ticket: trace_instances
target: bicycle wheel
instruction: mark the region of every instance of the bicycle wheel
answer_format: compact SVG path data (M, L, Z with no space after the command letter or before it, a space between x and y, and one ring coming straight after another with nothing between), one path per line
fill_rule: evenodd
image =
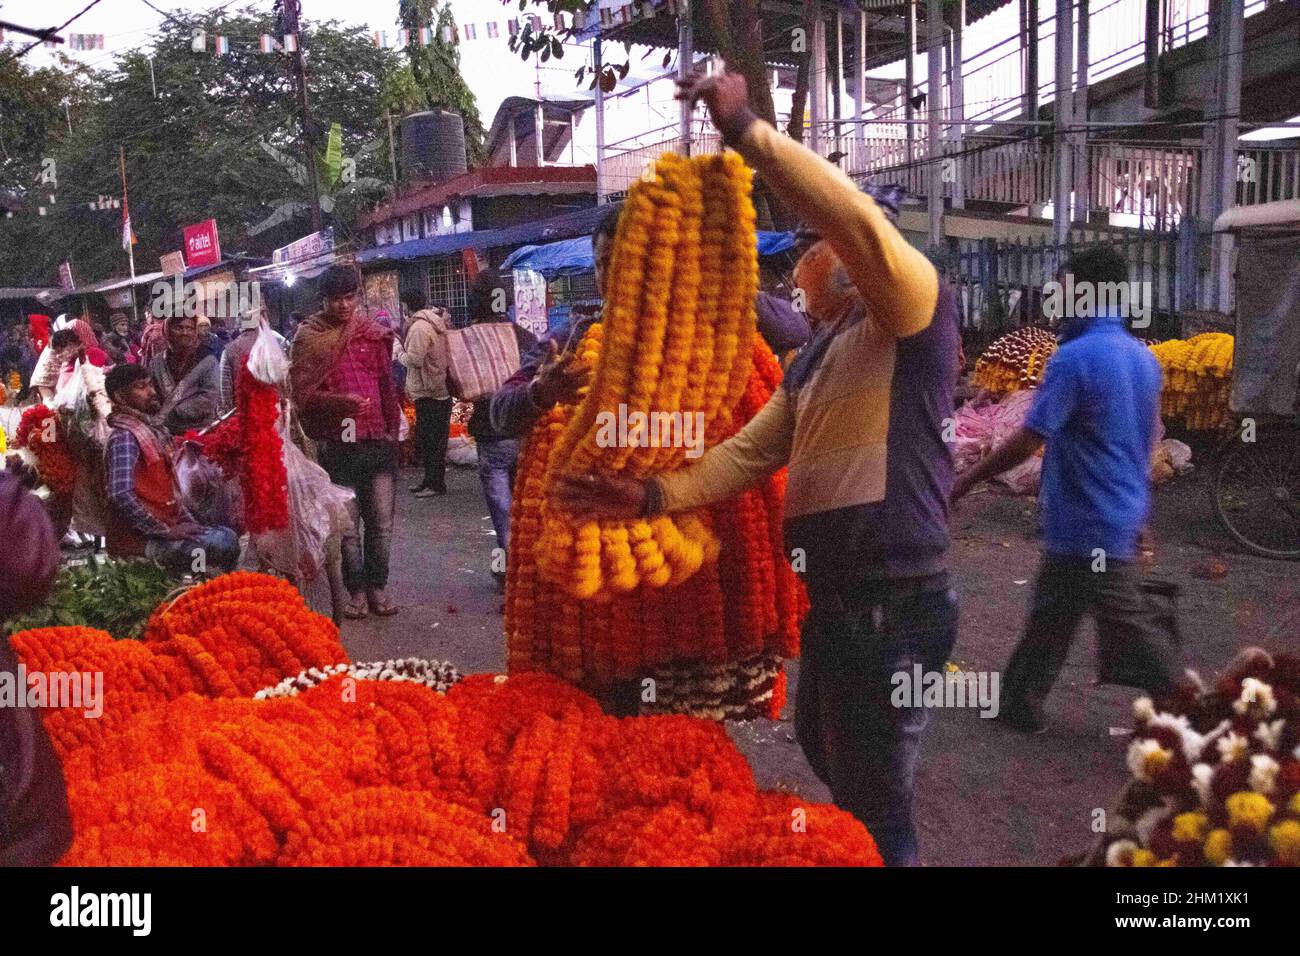
M1239 437L1226 443L1221 452L1214 483L1215 512L1227 532L1244 547L1254 553L1280 559L1300 559L1300 431L1288 429L1284 431L1261 433L1255 442L1243 442Z

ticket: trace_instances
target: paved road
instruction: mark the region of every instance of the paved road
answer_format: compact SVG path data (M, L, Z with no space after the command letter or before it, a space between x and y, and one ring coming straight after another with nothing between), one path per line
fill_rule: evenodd
M1109 731L1129 726L1128 709L1134 690L1093 686L1093 643L1087 630L1081 634L1049 704L1051 726L1043 736L1025 737L979 717L975 710L935 711L926 737L918 783L917 816L924 860L931 865L996 864L1052 864L1089 846L1094 808L1108 807L1123 780L1126 739ZM396 618L347 623L343 641L356 661L412 655L451 661L465 673L503 670L502 602L487 568L495 540L474 472L452 468L447 497L415 501L404 489L415 480L412 472L402 478L391 588L403 611ZM1190 663L1208 673L1249 643L1280 645L1300 635L1300 576L1295 565L1235 554L1215 525L1201 481L1196 475L1171 483L1159 496L1154 524L1158 545L1157 573L1183 586L1181 625ZM961 629L953 659L963 669L992 671L1003 667L1018 636L1037 559L1034 502L982 493L965 502L955 518L955 565L962 601ZM788 719L731 725L731 733L751 761L761 786L785 789L819 802L830 797L804 761ZM1221 551L1230 572L1220 580L1200 580L1191 572ZM797 685L797 662L790 665L790 701Z

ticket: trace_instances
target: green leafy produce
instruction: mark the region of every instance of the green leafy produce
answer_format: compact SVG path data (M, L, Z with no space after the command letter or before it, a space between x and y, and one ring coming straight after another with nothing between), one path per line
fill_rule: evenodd
M6 622L6 633L51 626L86 626L101 629L118 638L136 639L140 637L151 613L177 585L179 581L150 560L109 560L102 563L94 563L61 569L48 600L40 607L25 616Z

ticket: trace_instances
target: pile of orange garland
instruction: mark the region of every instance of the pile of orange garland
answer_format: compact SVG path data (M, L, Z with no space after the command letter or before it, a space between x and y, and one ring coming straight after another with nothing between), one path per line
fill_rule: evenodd
M75 837L65 865L881 865L873 840L856 819L836 809L757 790L748 765L718 725L680 716L617 719L603 714L593 699L547 675L475 675L456 684L445 696L419 684L334 677L296 696L254 701L253 693L311 667L324 668L346 661L333 624L308 610L295 589L271 577L239 572L200 586L154 616L141 643L82 628L52 628L18 633L11 642L29 671L104 672L104 716L88 720L80 708L46 711L45 722L64 767Z
M780 715L785 696L780 659L797 656L799 621L807 608L807 596L783 551L781 522L785 484L785 471L730 501L706 510L704 517L719 542L717 559L678 584L584 601L545 579L536 554L549 461L572 407L558 407L538 422L521 454L512 517L506 609L509 672L542 671L556 675L603 699L629 681L644 713L681 712L718 720ZM731 420L719 428L719 441L733 434L764 405L781 380L781 368L764 342L754 339L752 374ZM652 693L646 693L645 679L653 680Z
M522 452L513 509L506 610L509 672L545 671L608 701L628 689L643 713L680 712L719 720L779 715L785 697L781 659L797 655L799 623L807 598L783 551L781 529L785 472L713 508L643 520L598 520L565 512L551 496L557 478L567 471L595 471L641 478L689 465L684 448L636 441L610 448L600 423L618 416L674 416L702 423L702 444L712 446L732 436L762 408L782 379L780 367L755 330L754 303L757 275L751 173L734 153L687 160L668 153L630 191L614 243L606 308L578 345L577 356L594 368L592 384L574 404L555 408L538 422Z

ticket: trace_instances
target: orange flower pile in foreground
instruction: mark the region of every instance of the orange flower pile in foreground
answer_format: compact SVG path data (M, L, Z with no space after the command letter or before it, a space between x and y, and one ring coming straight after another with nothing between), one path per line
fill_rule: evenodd
M537 552L549 463L573 408L560 406L538 421L521 454L513 506L506 603L506 626L509 672L544 671L561 677L604 700L625 682L632 681L643 712L681 712L716 719L779 715L778 659L798 655L798 623L807 606L806 594L784 553L781 526L785 485L785 470L733 499L701 512L719 543L717 560L682 582L662 588L645 587L601 600L581 600L545 578L545 557ZM751 376L730 417L719 425L719 441L731 436L765 404L781 380L781 368L761 337L753 339ZM594 325L579 352L598 350L601 325ZM656 682L655 700L646 701L640 682L649 677Z
M1134 702L1136 729L1126 758L1132 777L1118 808L1118 823L1112 823L1092 862L1116 866L1300 866L1300 657L1266 654L1254 648L1244 653L1215 685L1196 699L1156 703L1145 697Z
M66 865L881 865L874 843L860 823L837 809L757 791L748 765L718 725L681 716L619 719L605 715L590 696L548 675L471 676L444 695L410 682L353 680L341 674L294 697L253 701L240 690L283 663L274 680L291 675L307 654L342 659L342 650L328 620L315 627L288 586L260 575L234 574L209 582L154 616L145 642L113 641L104 633L55 627L16 635L13 645L29 669L105 670L105 714L97 722L63 710L45 714L65 772L75 834ZM249 606L267 606L285 622L278 644ZM78 733L69 726L74 720L99 729Z

